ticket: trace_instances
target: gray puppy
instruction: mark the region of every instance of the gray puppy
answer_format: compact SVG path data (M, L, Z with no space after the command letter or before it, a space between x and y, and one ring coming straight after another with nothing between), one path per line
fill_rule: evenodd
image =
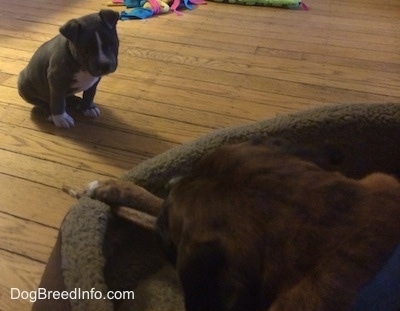
M98 13L90 14L76 19L72 19L60 27L60 34L45 43L35 52L26 68L21 71L18 81L18 90L21 97L28 102L43 109L48 116L49 121L53 122L57 127L69 128L74 126L74 120L66 111L66 104L77 104L85 116L95 118L99 116L100 111L93 102L97 86L102 76L114 72L117 67L117 62L119 42L116 30L116 25L119 18L119 13L111 10L102 10ZM84 91L81 99L73 94Z

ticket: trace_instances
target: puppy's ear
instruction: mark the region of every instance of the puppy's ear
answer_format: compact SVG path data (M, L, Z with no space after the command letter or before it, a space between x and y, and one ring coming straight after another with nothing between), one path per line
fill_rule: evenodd
M72 19L64 24L65 25L61 26L59 30L61 34L69 40L74 44L76 44L78 41L79 35L80 29L81 31L81 26L77 20L76 19Z
M112 29L116 24L120 17L119 13L115 11L111 10L103 9L105 10L100 10L99 14L102 21L106 24L108 28Z

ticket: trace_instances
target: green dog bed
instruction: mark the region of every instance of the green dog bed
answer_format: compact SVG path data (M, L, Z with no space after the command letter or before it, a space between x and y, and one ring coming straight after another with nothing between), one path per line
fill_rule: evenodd
M32 310L128 310L153 311L184 310L182 296L176 273L165 261L152 234L126 221L111 215L109 207L100 202L83 197L70 210L62 224L57 242L43 276L40 286L50 290L83 291L94 291L105 294L110 291L134 290L134 299L120 300L115 304L109 299L38 300ZM247 125L219 130L204 136L194 141L172 149L140 164L121 177L136 183L161 197L165 197L167 193L165 185L172 177L189 172L194 164L205 154L224 144L240 142L256 136L275 136L299 143L318 145L327 142L337 145L340 149L345 151L343 163L339 165L339 170L349 176L357 178L376 171L398 174L400 166L400 104L353 104L351 105L339 105L309 110L285 116L281 116ZM400 258L394 265L400 270ZM372 310L390 310L377 308Z

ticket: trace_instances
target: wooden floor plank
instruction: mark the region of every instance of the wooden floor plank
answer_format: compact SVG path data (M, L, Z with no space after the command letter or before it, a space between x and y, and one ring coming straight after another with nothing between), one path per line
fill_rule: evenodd
M0 174L10 175L55 188L61 188L63 184L76 186L84 184L89 181L96 180L101 177L117 177L120 175L114 176L110 174L103 175L99 172L95 173L85 169L86 165L82 163L81 167L70 165L64 165L59 162L54 162L44 159L36 157L32 157L9 151L4 150L0 150L0 157L2 160L2 164L0 167Z
M26 220L0 212L0 234L2 238L0 241L0 249L12 253L25 257L31 260L46 263L52 248L55 243L58 232L57 229L42 225L29 220Z
M30 310L32 304L29 299L12 299L11 292L14 291L14 297L16 298L18 293L17 289L28 292L36 290L42 274L44 270L44 264L39 262L33 261L21 256L0 249L0 268L1 272L0 285L0 310L5 311L26 311Z
M0 211L7 215L13 215L19 219L27 219L38 224L42 224L47 227L55 228L59 228L64 217L70 206L76 203L75 199L61 192L60 187L52 187L16 177L4 174L0 174L0 196L2 199L2 203L0 206ZM1 243L6 243L4 247L7 247L8 242L4 241ZM17 191L10 191L10 189L17 189Z

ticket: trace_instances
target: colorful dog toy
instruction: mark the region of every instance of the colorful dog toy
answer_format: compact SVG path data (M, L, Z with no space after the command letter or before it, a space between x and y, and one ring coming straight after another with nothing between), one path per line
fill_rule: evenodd
M180 0L113 0L113 5L120 5L122 4L127 7L131 11L121 11L121 20L136 19L142 19L147 18L153 15L173 11L178 15L183 14L178 11L178 7L184 7L190 10L196 6L194 5L204 4L206 0L183 0L183 4ZM288 8L300 8L308 10L308 7L300 0L209 0L214 2L234 4L268 6Z
M204 4L206 0L183 0L183 4L180 0L124 0L124 5L132 10L126 11L121 12L121 20L134 19L140 19L147 18L153 15L163 13L169 12L170 10L175 12L176 14L181 15L178 9L181 5L188 9L193 9L195 5Z

